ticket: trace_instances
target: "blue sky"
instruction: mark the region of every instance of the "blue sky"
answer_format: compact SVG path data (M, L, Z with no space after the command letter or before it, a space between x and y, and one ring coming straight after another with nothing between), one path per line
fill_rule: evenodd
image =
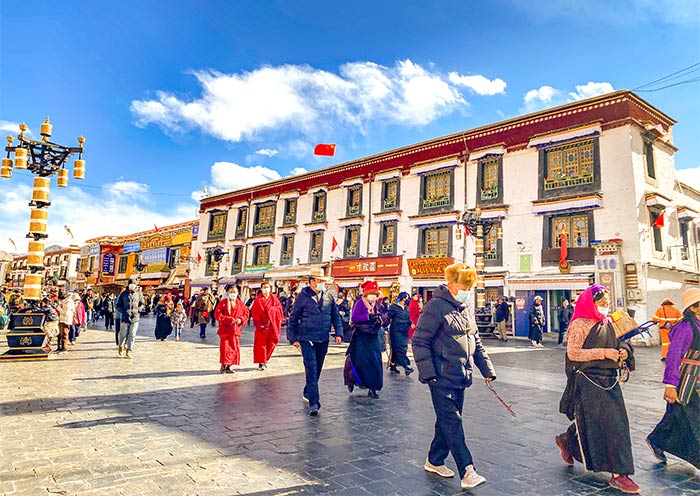
M223 191L356 158L615 89L632 89L700 61L700 11L696 0L566 1L562 0L424 1L321 2L308 0L280 1L34 1L31 17L19 2L3 1L0 12L0 128L5 132L24 121L35 131L46 115L52 116L55 141L72 145L79 134L86 136L87 179L66 190L55 189L48 228L54 242L65 244L70 241L62 226L68 224L79 240L104 234L121 234L194 217L198 190ZM686 169L684 179L700 189L700 82L638 94L680 122L674 128L677 168ZM0 182L0 210L6 218L7 237L0 234L0 249L13 250L7 238L12 237L23 251L30 177L16 172L13 180ZM312 145L322 142L338 143L336 158L313 157ZM671 84L700 76L700 66L697 71L666 82Z

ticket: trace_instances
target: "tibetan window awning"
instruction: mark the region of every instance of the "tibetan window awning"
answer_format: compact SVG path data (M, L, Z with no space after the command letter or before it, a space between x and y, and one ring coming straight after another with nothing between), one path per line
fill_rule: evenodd
M457 157L454 157L443 160L416 165L411 168L410 175L420 175L445 169L451 169L459 166L459 161Z
M599 194L594 194L568 199L537 201L533 202L533 211L537 214L543 215L556 212L582 210L602 207L602 196Z
M661 208L672 207L672 200L659 193L647 193L645 196L645 202L647 206L652 207Z
M539 136L533 137L530 141L527 146L532 147L544 146L555 143L558 143L584 137L600 134L601 130L601 126L596 123L558 131Z
M504 146L497 146L495 147L491 147L484 149L472 151L469 155L468 161L474 161L490 155L503 155L507 152Z

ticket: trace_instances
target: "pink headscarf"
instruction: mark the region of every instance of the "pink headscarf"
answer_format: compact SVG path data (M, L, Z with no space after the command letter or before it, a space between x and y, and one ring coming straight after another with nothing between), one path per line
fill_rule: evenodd
M584 318L593 320L597 322L606 320L608 318L599 312L594 302L594 295L601 291L608 293L607 289L603 285L594 284L587 288L579 297L576 301L574 312L572 317L570 323L579 318Z

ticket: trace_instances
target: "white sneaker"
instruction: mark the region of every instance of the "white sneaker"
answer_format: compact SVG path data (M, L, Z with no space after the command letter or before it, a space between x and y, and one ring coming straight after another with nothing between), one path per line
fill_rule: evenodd
M543 348L545 346L541 343L536 343L536 346L539 347Z
M461 489L470 489L478 486L486 482L485 478L477 473L472 465L468 465L465 476L461 480Z
M537 347L537 342L535 340L531 340L531 344L536 347Z
M446 478L450 478L455 475L454 471L450 470L446 465L437 466L430 463L427 457L424 466L425 471L438 474L439 475Z

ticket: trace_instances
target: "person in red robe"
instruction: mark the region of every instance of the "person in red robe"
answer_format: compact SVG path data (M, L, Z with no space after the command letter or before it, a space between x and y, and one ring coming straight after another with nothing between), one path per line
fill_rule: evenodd
M248 321L249 315L249 310L242 301L238 298L239 292L237 286L229 284L225 286L226 295L217 306L214 313L215 319L219 322L218 333L220 340L220 353L221 373L234 373L230 366L240 364L240 338L242 331L242 326Z
M411 325L409 331L409 340L412 340L414 331L415 331L422 309L421 301L422 297L418 293L414 293L408 305L409 315L411 321Z
M275 348L279 341L283 316L283 309L278 297L271 292L271 285L267 282L262 282L261 291L256 298L251 308L252 317L255 328L253 353L254 363L258 364L259 370L263 370L267 368L267 364Z

